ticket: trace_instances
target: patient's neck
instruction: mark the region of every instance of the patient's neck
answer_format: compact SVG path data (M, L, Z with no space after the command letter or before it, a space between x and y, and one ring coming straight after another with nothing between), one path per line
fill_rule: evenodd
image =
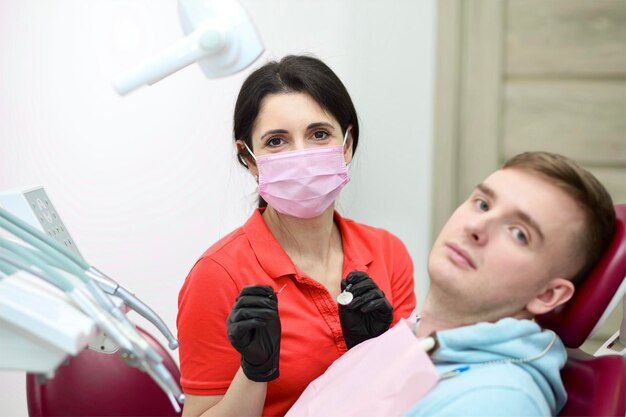
M431 289L425 300L420 316L419 325L415 334L419 337L428 336L437 331L450 329L468 325L481 321L472 314L455 308L452 304L445 302L436 296Z
M431 288L427 296L420 314L419 324L416 333L417 337L422 337L430 335L435 332L465 326L472 325L481 322L495 322L504 317L511 317L517 319L532 319L533 315L528 312L525 308L520 310L506 305L499 309L483 309L477 308L462 302L458 299L451 299L447 295L443 295Z
M420 315L419 325L415 334L419 337L424 337L440 330L451 329L459 326L458 321L438 309L437 306L430 302L427 296Z

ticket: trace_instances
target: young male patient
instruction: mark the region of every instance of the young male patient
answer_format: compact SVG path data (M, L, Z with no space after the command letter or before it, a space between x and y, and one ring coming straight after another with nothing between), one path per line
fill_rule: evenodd
M439 415L554 415L565 405L566 395L559 373L566 359L566 351L557 336L551 331L544 331L532 320L534 316L546 313L570 299L577 285L595 264L611 240L615 221L613 202L605 188L588 172L572 161L560 155L541 152L531 152L515 156L476 187L467 200L457 208L439 234L428 259L430 286L415 333L419 337L436 334L438 344L429 355L439 375L452 377L441 378L430 392L405 412L406 416ZM323 401L336 390L329 389L307 396L307 390L294 406L292 415L299 415L309 401ZM359 398L356 391L352 397L341 401L378 401L374 398ZM378 343L395 329L363 344ZM352 359L349 354L334 363ZM354 366L367 367L364 360ZM396 356L384 360L394 362Z

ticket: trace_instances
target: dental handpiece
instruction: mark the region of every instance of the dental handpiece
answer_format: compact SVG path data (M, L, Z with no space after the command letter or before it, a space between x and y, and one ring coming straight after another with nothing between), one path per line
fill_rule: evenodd
M148 306L126 289L96 268L91 266L87 273L97 282L99 287L103 289L107 293L119 297L129 307L138 313L149 321L165 336L168 341L168 346L171 350L175 350L179 346L178 341L173 335L163 320Z

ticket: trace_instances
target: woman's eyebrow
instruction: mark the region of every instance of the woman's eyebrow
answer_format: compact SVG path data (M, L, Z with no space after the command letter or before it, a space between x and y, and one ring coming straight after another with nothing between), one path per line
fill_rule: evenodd
M288 131L284 129L273 129L265 132L260 138L260 140L262 140L269 135L280 134L284 134L288 133Z
M316 122L308 125L307 130L309 130L322 127L326 128L330 130L334 130L334 129L333 125L327 122Z

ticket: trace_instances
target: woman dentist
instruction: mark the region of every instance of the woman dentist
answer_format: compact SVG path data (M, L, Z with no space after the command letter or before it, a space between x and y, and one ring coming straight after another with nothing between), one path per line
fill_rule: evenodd
M323 373L332 362L356 344L381 334L402 317L407 317L414 309L413 266L407 250L399 239L385 230L361 224L345 218L335 211L334 201L349 179L347 167L358 144L359 129L355 108L344 85L328 66L316 58L305 56L287 56L279 62L270 62L252 73L241 87L234 113L234 135L239 160L258 181L259 206L246 223L210 247L193 266L180 292L177 324L180 347L181 383L187 396L183 415L284 415L311 381Z

